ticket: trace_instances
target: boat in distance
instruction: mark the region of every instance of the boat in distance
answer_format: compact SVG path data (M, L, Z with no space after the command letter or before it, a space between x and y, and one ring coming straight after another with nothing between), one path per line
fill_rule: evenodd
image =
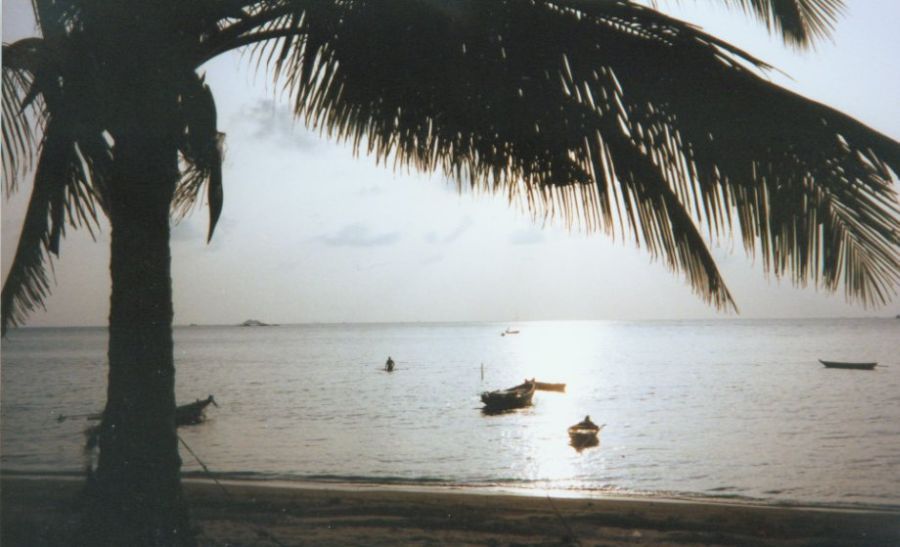
M584 420L568 428L569 435L574 437L579 436L592 436L596 437L605 424L599 426L592 422L590 416L586 416Z
M205 421L205 408L211 404L218 407L218 405L211 394L205 399L198 399L191 403L177 406L175 410L175 421L176 427L188 425L196 425ZM91 421L98 421L102 419L103 412L95 413L72 415L68 416L61 414L57 417L57 422L62 422L68 419L75 418L85 418Z
M570 440L570 445L580 452L582 449L598 446L599 442L598 434L605 426L605 424L599 426L592 422L589 416L585 416L584 420L568 428L568 432Z
M212 404L218 408L218 405L211 394L205 399L198 399L194 402L183 405L177 406L175 417L176 427L187 425L196 425L205 421L205 409L208 405Z
M206 399L197 399L195 402L177 406L175 410L175 426L178 427L201 424L206 421L205 410L209 404L219 407L213 396L209 395ZM85 450L90 451L94 450L99 445L101 433L101 425L97 424L86 428L84 432L86 439L85 446ZM88 420L97 421L102 419L103 413L88 414L90 415L70 416L73 417L86 417ZM56 419L60 423L69 417L61 415Z
M823 364L826 368L834 368L858 370L872 370L877 366L877 362L848 362L828 361L819 359L819 362Z
M526 381L525 383L505 390L486 391L481 394L481 399L484 404L484 411L493 412L517 409L526 407L531 405L536 386L534 381Z

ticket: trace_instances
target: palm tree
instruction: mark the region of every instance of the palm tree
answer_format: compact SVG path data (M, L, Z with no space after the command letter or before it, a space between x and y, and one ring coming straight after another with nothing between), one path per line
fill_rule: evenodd
M426 171L441 170L463 183L524 200L534 213L609 233L626 233L686 276L697 294L720 309L735 305L703 240L739 231L748 253L759 252L768 271L835 290L843 284L848 297L869 304L883 303L895 293L900 275L900 223L892 179L900 166L900 145L849 117L761 79L764 62L692 26L626 0L220 0L170 1L32 0L41 36L3 46L3 173L7 193L33 168L33 189L17 251L2 292L2 327L18 324L44 299L50 286L46 268L68 226L94 228L101 214L110 219L112 291L109 322L109 382L93 495L95 504L85 532L97 543L147 545L193 543L179 481L180 462L174 425L174 378L169 240L169 215L183 213L206 187L211 237L222 205L221 141L212 94L199 72L204 62L240 48L287 90L297 116L332 138L352 142L356 149ZM758 16L789 43L802 47L828 32L842 5L841 0L724 0Z

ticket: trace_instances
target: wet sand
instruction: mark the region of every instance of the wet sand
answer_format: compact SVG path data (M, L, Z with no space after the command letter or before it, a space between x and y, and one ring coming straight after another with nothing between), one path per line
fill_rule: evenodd
M280 486L226 483L225 490L212 483L186 481L185 486L200 546L273 546L284 545L351 546L426 545L677 545L682 546L699 545L900 545L900 511L840 510L618 498L569 499L481 493L445 488L418 489L414 491L354 485L316 486ZM52 478L2 477L0 541L4 547L66 545L77 523L81 482Z

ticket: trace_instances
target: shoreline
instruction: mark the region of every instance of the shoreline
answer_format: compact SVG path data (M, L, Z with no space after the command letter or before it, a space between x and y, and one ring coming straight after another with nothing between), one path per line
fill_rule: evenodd
M479 496L507 496L580 500L599 501L610 500L659 502L758 508L791 509L846 512L889 513L900 514L900 503L887 503L839 502L767 499L736 495L717 496L691 492L668 492L632 491L609 489L582 489L548 488L500 483L479 484L454 482L437 479L419 480L413 479L393 480L380 477L320 477L316 478L300 477L257 477L252 473L220 473L209 476L205 472L182 472L182 483L213 484L217 481L228 486L242 486L310 490L359 491L392 491L429 494L469 494ZM79 482L84 480L84 471L27 471L0 469L0 479L53 480Z
M224 493L218 484L205 480L185 480L184 488L201 545L371 545L430 544L478 545L601 543L605 545L663 544L698 545L752 544L757 545L877 545L900 544L900 511L761 505L739 503L610 496L583 498L541 496L444 487L398 488L393 485L357 484L279 484L226 481ZM63 545L77 523L78 510L77 495L83 483L75 477L12 476L1 474L2 545Z

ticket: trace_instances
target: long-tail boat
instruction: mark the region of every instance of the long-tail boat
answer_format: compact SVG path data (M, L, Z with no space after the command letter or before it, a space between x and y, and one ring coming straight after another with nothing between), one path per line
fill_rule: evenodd
M523 408L531 405L533 396L535 391L535 382L526 380L523 384L504 390L486 391L481 394L481 399L484 404L484 410L490 412L509 410Z
M854 370L872 370L877 366L877 362L846 362L828 361L820 359L819 361L827 368L851 369Z
M195 425L205 421L205 408L211 404L218 406L211 394L205 399L198 399L194 402L183 405L177 407L175 417L176 427L187 425Z

